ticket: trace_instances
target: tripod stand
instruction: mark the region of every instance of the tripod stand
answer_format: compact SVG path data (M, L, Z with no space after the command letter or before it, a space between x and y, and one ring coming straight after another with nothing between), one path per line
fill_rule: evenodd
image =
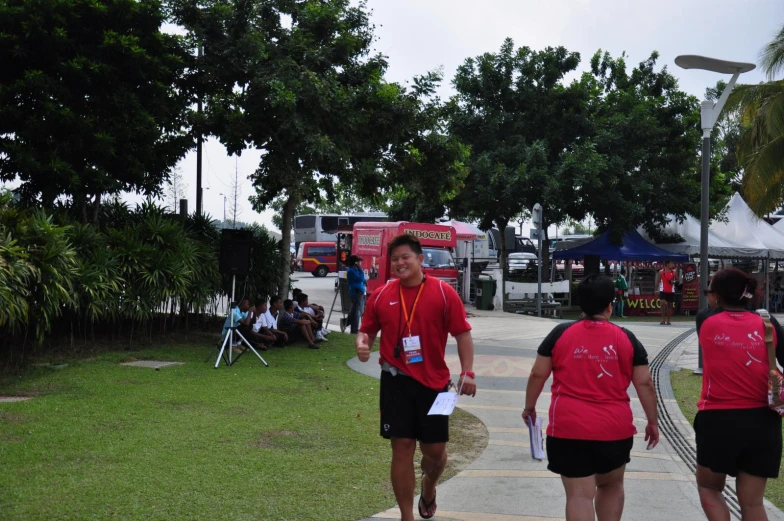
M230 325L227 331L217 358L215 364L215 368L217 369L222 357L226 366L230 366L235 362L249 349L259 358L266 367L268 367L267 363L264 359L239 331L234 322L234 312L232 307L229 311L230 321ZM234 340L235 335L240 338L240 342L246 346L246 350L242 352L234 359L232 359ZM236 275L232 276L232 293L231 297L233 304L235 293ZM223 355L228 343L229 348L226 356Z

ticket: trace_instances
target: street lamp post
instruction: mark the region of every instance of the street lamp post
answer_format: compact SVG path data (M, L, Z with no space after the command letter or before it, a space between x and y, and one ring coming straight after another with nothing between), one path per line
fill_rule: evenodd
M701 195L700 270L699 310L703 310L707 306L706 296L704 292L708 287L709 272L708 249L709 214L710 158L711 151L710 140L711 132L740 74L753 70L756 66L752 63L734 62L694 55L682 55L675 58L675 63L683 69L699 69L724 74L733 74L731 79L717 102L703 101L701 105L701 125L703 132L702 157ZM698 346L698 368L695 374L702 374L703 363L701 346Z
M223 196L224 205L223 203L223 226L221 227L225 227L226 217L226 201L227 199L225 194L221 193L219 194Z

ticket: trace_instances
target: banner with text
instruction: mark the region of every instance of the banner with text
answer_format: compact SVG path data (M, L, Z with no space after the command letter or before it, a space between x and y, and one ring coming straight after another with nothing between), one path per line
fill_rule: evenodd
M698 311L699 307L699 301L700 283L696 264L687 264L683 266L683 275L682 298L680 309L682 311Z
M659 297L655 295L629 295L626 299L624 314L628 316L657 316L661 314L661 306Z

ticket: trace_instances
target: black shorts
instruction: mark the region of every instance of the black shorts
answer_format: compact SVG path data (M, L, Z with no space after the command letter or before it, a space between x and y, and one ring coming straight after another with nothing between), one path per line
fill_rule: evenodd
M660 299L670 303L674 303L675 301L675 293L673 292L659 292L659 295Z
M380 435L387 439L394 438L403 438L416 439L423 443L444 443L449 441L449 416L443 415L427 415L439 391L430 389L412 378L401 374L394 376L386 371L382 371L380 389Z
M633 438L614 441L600 441L557 438L548 436L546 440L546 446L548 461L548 470L567 478L578 478L587 477L597 474L606 474L630 462L630 453L633 446Z
M697 450L697 463L715 472L736 477L740 471L754 476L766 478L778 478L782 452L782 424L781 417L773 411L765 408L716 410L698 411L694 421Z

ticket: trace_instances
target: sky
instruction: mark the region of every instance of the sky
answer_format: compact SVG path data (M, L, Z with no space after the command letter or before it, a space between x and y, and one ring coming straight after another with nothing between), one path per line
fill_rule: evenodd
M588 68L591 56L600 48L617 57L625 51L630 68L648 58L653 51L660 52L659 65L664 66L678 79L682 89L702 99L706 88L725 76L710 72L679 69L673 60L679 54L698 54L722 59L757 63L760 50L784 24L784 2L780 0L660 0L656 2L631 0L367 0L377 37L374 48L388 57L389 67L386 80L401 83L427 71L442 68L446 79L439 92L443 99L452 95L451 80L457 67L467 58L498 50L506 37L512 38L517 46L527 46L533 49L562 46L581 55L580 73ZM228 156L220 143L213 139L206 142L203 154L204 211L215 218L223 218L224 194L229 194L235 171L235 158ZM248 177L257 167L260 153L247 149L236 162L241 184L239 221L263 223L272 230L271 212L255 213L247 199L254 191ZM196 173L196 153L191 151L179 164L188 187L189 209L195 209ZM742 75L741 82L755 83L766 80L760 70Z

